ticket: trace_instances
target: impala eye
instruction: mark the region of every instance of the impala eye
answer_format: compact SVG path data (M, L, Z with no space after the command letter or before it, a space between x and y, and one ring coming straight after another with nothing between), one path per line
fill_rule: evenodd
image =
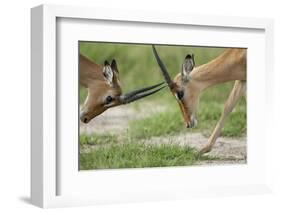
M107 96L106 99L105 103L108 104L112 102L113 100L114 99L110 96Z
M180 100L183 98L184 94L184 92L182 91L178 91L176 94L177 98Z

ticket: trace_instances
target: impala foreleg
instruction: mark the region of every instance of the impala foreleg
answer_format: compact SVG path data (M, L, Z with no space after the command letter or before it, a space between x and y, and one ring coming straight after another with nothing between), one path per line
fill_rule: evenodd
M241 97L241 96L246 95L246 81L235 81L234 87L233 88L225 104L223 112L215 128L206 145L200 150L200 154L203 154L208 152L211 151L212 148L216 141L216 140L220 135L222 129L225 123L227 117L231 112L235 106L238 102Z

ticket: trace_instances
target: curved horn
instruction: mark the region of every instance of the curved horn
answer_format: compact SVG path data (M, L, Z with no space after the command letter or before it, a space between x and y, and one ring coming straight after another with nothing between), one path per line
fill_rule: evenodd
M154 55L157 61L158 65L159 65L163 75L170 89L173 89L174 87L174 83L171 78L168 72L168 71L163 63L160 58L158 54L154 45L152 45Z
M120 100L122 104L127 104L131 102L135 101L153 94L156 93L162 89L166 87L166 85L162 85L165 83L163 82L158 84L144 88L133 91L124 95L120 96Z

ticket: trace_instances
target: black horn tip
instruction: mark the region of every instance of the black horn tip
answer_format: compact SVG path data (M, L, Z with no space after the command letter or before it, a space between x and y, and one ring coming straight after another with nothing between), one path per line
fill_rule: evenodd
M153 52L157 62L163 75L165 80L170 88L171 90L173 86L174 86L173 81L170 76L167 69L162 61L159 56L153 44L152 46Z

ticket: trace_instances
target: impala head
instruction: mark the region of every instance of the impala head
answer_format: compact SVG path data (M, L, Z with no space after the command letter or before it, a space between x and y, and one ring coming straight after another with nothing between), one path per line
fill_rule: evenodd
M122 91L119 79L119 74L116 61L113 59L110 65L107 60L102 67L93 63L85 58L81 60L87 60L85 67L82 63L80 58L80 83L83 73L82 75L83 71L87 76L85 80L86 83L81 83L83 85L88 88L88 94L86 99L80 112L80 120L85 123L88 123L90 120L99 115L109 108L129 103L140 99L155 93L159 91L165 87L164 83L165 82L148 87L130 92L126 94L122 94ZM93 74L93 66L97 66L96 67L98 71ZM85 72L83 69L87 69Z
M177 101L182 112L185 123L187 128L191 128L197 126L196 111L197 107L199 98L199 93L197 92L196 85L192 81L190 76L190 72L192 71L195 66L194 55L188 55L186 56L182 65L182 69L180 73L172 80L169 74L167 69L161 60L154 46L152 46L154 54L159 65L162 73L172 93L175 97Z

